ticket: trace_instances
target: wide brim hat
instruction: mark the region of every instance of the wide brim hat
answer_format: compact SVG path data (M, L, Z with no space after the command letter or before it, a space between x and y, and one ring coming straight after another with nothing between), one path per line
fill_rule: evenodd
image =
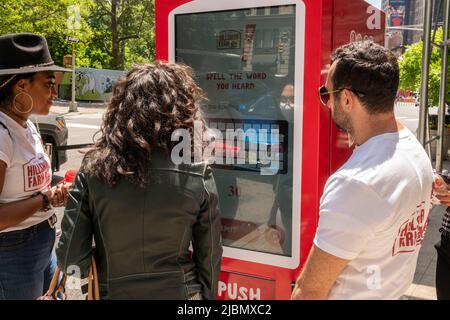
M72 72L72 70L55 65L49 51L46 39L42 36L30 33L19 33L15 34L8 34L0 37L0 76L40 72L46 71L63 72Z

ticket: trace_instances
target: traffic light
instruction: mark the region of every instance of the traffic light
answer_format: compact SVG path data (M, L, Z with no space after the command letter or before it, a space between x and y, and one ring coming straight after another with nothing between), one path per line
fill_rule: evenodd
M285 47L284 43L279 43L278 46L278 53L282 54L284 51Z
M63 65L66 67L72 67L72 55L65 55L63 58Z

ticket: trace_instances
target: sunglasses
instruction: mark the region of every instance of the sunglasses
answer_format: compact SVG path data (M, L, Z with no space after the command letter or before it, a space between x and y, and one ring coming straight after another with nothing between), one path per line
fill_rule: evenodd
M323 105L326 106L330 99L330 95L333 93L340 92L343 90L348 90L352 92L358 96L359 98L363 98L365 95L365 94L359 91L349 88L344 87L333 91L328 91L328 89L324 86L326 85L322 85L319 89L318 91L319 97L320 100Z

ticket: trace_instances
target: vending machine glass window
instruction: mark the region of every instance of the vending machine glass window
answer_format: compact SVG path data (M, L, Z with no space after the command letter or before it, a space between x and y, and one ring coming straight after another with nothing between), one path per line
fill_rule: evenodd
M207 126L206 143L213 149L211 161L218 191L223 227L223 243L225 247L242 251L263 253L289 258L299 248L293 248L293 239L299 239L298 228L293 228L293 220L299 222L299 204L293 201L293 193L299 194L299 173L301 141L293 139L299 132L301 121L300 111L295 109L301 107L299 91L297 87L302 85L296 75L296 60L299 56L296 47L296 10L297 4L215 11L183 12L174 14L174 57L176 61L189 65L194 69L198 82L206 94L208 100L201 105ZM297 174L294 179L294 167Z

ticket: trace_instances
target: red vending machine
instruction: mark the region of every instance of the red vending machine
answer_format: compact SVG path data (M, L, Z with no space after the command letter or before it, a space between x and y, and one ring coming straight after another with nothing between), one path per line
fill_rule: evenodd
M218 190L222 216L224 253L218 291L218 299L290 299L293 284L311 248L318 221L319 202L326 180L351 154L346 135L336 129L332 123L329 110L320 104L317 90L325 82L332 50L345 43L368 39L384 44L384 14L364 1L330 0L156 0L156 25L157 59L186 63L195 70L198 82L209 98L202 107L208 129L217 133L215 142L227 156L224 161L217 161L212 164ZM218 142L217 137L227 137Z

